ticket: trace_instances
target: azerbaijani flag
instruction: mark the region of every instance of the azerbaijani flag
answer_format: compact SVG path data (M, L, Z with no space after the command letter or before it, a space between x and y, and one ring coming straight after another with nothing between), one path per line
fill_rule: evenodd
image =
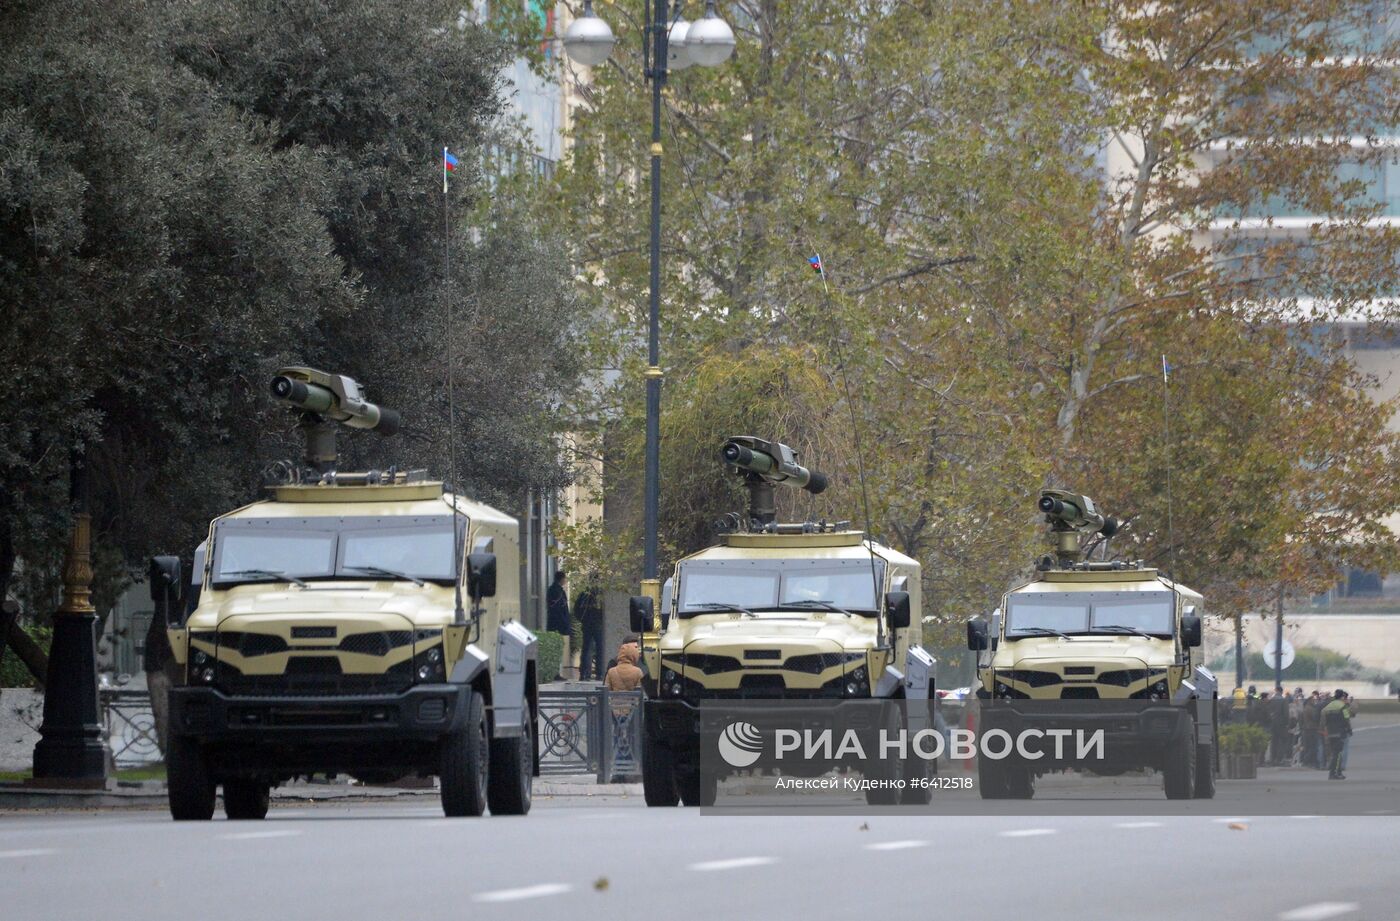
M820 274L824 274L822 262L819 255L814 256L809 258L808 262L812 269Z
M459 162L457 157L456 157L449 152L447 148L444 148L443 152L444 162L444 167L446 171L454 171Z

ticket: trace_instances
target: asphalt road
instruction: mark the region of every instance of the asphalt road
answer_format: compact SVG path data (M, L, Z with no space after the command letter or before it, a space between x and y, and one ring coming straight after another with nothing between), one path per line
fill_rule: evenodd
M379 803L277 806L262 823L174 823L157 811L0 815L0 916L17 921L132 918L213 921L270 916L304 919L553 918L773 919L835 919L849 917L1086 919L1115 917L1291 921L1386 919L1398 917L1400 875L1393 872L1400 815L1272 815L1248 811L1273 784L1243 782L1223 787L1219 803L1243 807L1237 814L1141 815L1160 792L1122 790L1117 815L851 815L794 817L709 815L686 809L647 809L634 797L539 798L529 817L448 820L430 797ZM1352 771L1364 777L1393 756L1400 738L1400 727L1358 735ZM1398 798L1372 811L1400 813ZM1056 799L1053 783L1036 798Z

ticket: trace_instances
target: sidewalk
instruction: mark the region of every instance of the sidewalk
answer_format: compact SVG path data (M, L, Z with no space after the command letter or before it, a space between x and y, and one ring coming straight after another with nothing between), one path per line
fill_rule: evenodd
M0 783L0 810L164 809L167 801L164 781L109 781L106 789L88 790L37 787L19 783ZM347 783L316 783L295 782L273 789L273 802L379 801L425 798L435 801L439 793L434 785L420 788L401 788L385 786L365 786ZM641 797L641 784L621 784L599 785L591 775L536 778L533 789L535 799L571 796Z

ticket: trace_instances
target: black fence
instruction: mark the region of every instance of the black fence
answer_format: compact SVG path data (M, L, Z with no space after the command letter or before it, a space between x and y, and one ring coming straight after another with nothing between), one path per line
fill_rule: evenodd
M540 690L539 695L539 744L541 776L593 774L599 783L633 782L640 777L641 727L641 691L614 691L598 688L579 690Z

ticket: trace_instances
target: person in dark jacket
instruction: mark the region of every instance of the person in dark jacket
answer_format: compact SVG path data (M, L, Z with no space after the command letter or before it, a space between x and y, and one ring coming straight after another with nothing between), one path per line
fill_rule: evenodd
M575 600L574 613L582 627L580 674L581 680L600 679L604 678L603 659L604 610L596 577L590 574L583 590Z
M1291 728L1291 699L1284 691L1283 686L1277 686L1271 699L1270 727L1271 731L1271 764L1283 766L1291 764L1293 751Z
M1329 779L1346 779L1344 772L1346 743L1352 732L1351 722L1352 712L1343 689L1336 689L1332 700L1321 711L1321 722L1326 736Z
M555 574L553 582L546 593L547 615L547 630L561 634L567 639L572 634L572 624L566 588L566 573L562 569Z

